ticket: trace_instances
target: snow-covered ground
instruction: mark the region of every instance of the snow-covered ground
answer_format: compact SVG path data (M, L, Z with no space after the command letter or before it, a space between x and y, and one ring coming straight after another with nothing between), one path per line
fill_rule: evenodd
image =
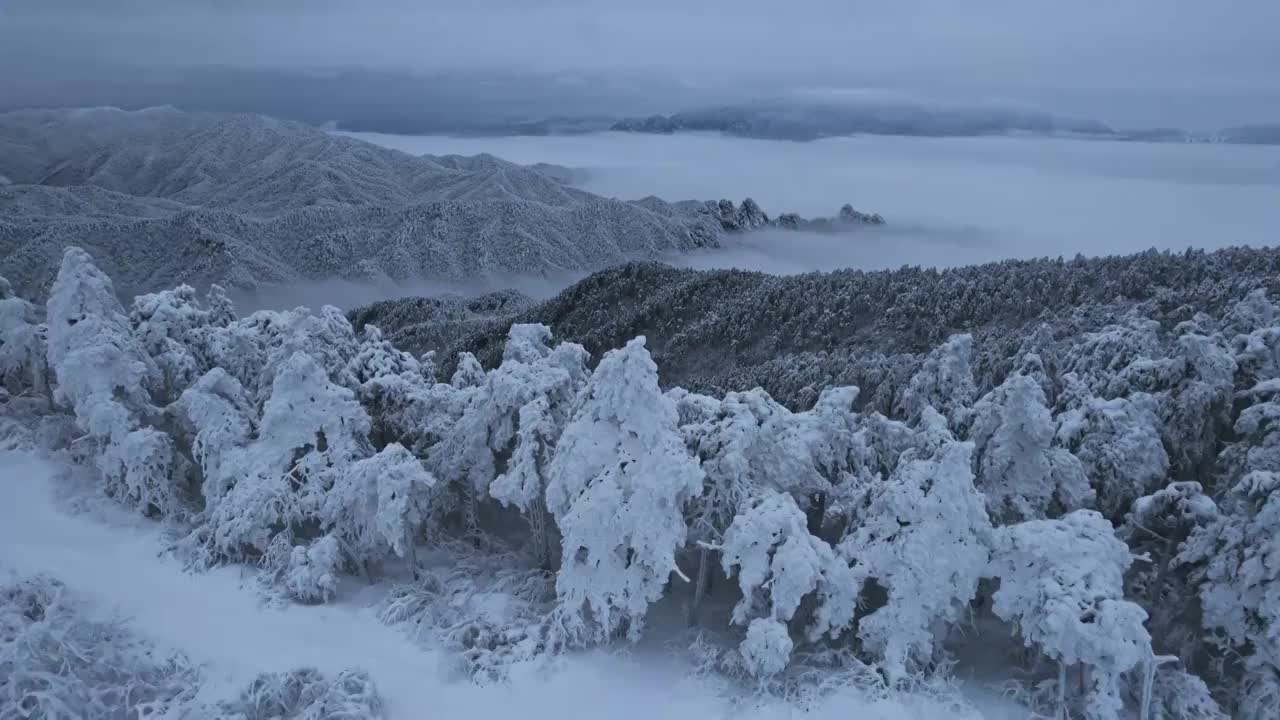
M682 658L640 650L627 657L601 652L568 656L548 671L516 675L509 683L480 686L453 676L443 652L414 643L399 629L381 624L373 607L345 604L279 607L263 604L245 570L230 567L194 574L163 552L164 541L159 528L84 494L57 462L22 451L0 452L0 574L51 575L104 611L131 618L134 630L161 649L180 651L201 668L205 681L198 699L208 702L229 698L259 674L312 666L328 674L355 667L367 671L379 687L390 718L451 717L508 717L516 707L529 720L611 717L620 719L745 718L864 718L868 720L928 720L953 717L1022 718L1027 713L977 685L967 694L983 711L922 697L868 700L849 690L804 710L775 699L737 699L710 680L692 677Z

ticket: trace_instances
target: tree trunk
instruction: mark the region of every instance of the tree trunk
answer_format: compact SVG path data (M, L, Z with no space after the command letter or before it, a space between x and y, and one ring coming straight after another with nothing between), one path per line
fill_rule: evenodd
M411 571L411 576L414 582L420 580L420 576L416 553L416 544L412 532L405 532L405 559Z
M475 547L480 547L479 536L479 502L474 491L468 487L465 491L462 510L464 533L472 536L472 540Z
M707 588L710 571L709 563L710 557L710 550L706 548L701 548L699 554L699 563L692 609L690 620L690 625L695 624L697 617L698 611L704 598Z
M529 506L530 528L532 536L533 551L538 567L544 570L551 571L551 550L550 527L547 516L545 505L541 500L537 500Z
M1166 663L1179 661L1178 657L1169 655L1157 656L1152 654L1147 663L1144 672L1139 720L1150 720L1150 709L1155 673L1159 666Z
M811 497L811 506L808 511L807 516L807 524L809 533L820 538L825 516L827 498L826 493L814 493Z
M1057 715L1060 720L1067 720L1067 715L1066 687L1067 685L1067 666L1064 662L1060 661L1059 666L1058 695L1058 706Z

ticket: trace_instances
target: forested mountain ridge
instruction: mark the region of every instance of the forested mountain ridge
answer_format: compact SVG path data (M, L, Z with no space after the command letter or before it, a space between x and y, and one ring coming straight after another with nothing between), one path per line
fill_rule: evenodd
M329 602L347 590L343 577L362 577L386 590L385 620L439 633L466 671L482 681L502 678L510 666L582 648L637 640L679 608L697 633L689 650L708 670L773 693L852 683L875 693L946 680L975 641L990 664L1026 669L1003 680L1031 711L1112 720L1134 717L1179 720L1268 717L1280 699L1280 602L1276 602L1280 467L1280 313L1270 281L1251 268L1267 254L1246 250L1018 265L1023 281L1075 272L1079 282L1023 282L995 301L993 317L1018 318L1011 293L1032 288L1085 324L1066 322L991 345L969 333L952 335L920 356L884 413L858 399L884 395L877 385L826 387L807 410L788 409L759 388L712 394L662 387L645 337L634 338L591 363L587 347L557 340L545 324L508 324L502 356L487 368L464 352L444 382L433 361L398 349L372 324L359 331L334 307L238 315L219 287L202 299L186 286L120 303L110 280L81 248L68 248L46 305L31 305L0 281L0 427L6 447L39 447L83 466L106 498L170 525L175 551L195 568L251 563L264 590L301 603ZM0 640L0 662L44 662L24 645ZM990 383L974 372L984 357L1009 369ZM71 686L29 700L36 708L74 696ZM1105 304L1116 283L1130 283L1116 308ZM466 308L481 315L504 300Z
M203 288L214 282L238 289L315 279L459 281L496 274L530 274L591 270L634 259L718 245L721 234L762 226L771 222L754 203L665 202L652 197L634 203L592 195L564 184L569 170L550 166L521 166L489 156L417 157L296 123L255 116L188 113L165 107L131 112L102 108L85 110L17 111L0 115L0 269L25 295L44 296L65 246L89 247L126 295L186 282ZM875 216L848 215L841 228L879 220ZM787 215L784 227L804 227L806 222Z
M445 336L433 332L434 315L414 313L414 300L391 300L352 312L353 322L377 324L390 339L413 351L437 350L445 361L462 349L487 362L498 359L510 322L536 322L548 325L557 336L580 343L595 355L644 334L665 381L708 393L741 390L760 385L785 405L808 408L822 388L852 383L870 389L863 396L885 412L922 355L955 332L972 332L979 348L974 367L981 384L992 385L1010 370L1009 360L1020 347L1052 356L1057 346L1137 311L1170 327L1199 313L1218 313L1254 288L1280 294L1280 248L1235 248L1216 251L1155 252L1118 257L1021 260L939 270L915 268L871 272L850 270L789 276L730 270L698 271L640 262L595 273L551 299L508 314L453 323ZM459 341L441 344L442 338L470 334Z
M492 272L537 273L558 269L591 269L623 259L716 244L718 231L713 218L659 214L625 202L601 198L570 188L545 173L493 159L419 158L300 125L261 117L195 114L163 108L129 113L109 109L17 112L0 116L0 160L10 184L0 188L0 264L19 289L42 292L65 246L76 243L93 249L120 282L122 291L159 288L181 281L206 286L213 281L245 289L263 283L332 278L461 279Z

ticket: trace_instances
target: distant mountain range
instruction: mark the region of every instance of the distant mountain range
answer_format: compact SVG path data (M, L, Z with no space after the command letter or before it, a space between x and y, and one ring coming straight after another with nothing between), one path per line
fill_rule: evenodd
M398 134L511 135L566 135L617 130L644 132L712 131L747 137L800 140L856 134L887 134L917 136L967 136L1001 134L1068 135L1079 138L1159 142L1208 142L1280 144L1280 123L1244 125L1201 133L1170 127L1118 129L1098 121L1006 106L897 97L890 95L850 96L805 94L766 85L703 87L639 76L613 75L560 75L531 72L445 72L424 74L354 69L281 70L228 67L162 68L36 61L0 48L0 64L12 72L0 74L0 111L37 107L110 106L133 110L167 104L194 111L255 113L318 125L329 123L343 130ZM670 114L669 108L690 108Z
M1261 145L1280 144L1280 123L1235 126L1208 132L1197 132L1172 127L1115 129L1097 120L1060 116L1046 112L984 107L956 107L936 108L918 104L869 102L865 103L816 103L788 99L772 101L721 105L682 112L618 118L599 114L578 116L558 115L540 119L475 120L444 131L459 135L480 136L536 136L571 135L611 131L656 134L673 134L683 132L716 132L738 137L800 141L856 135L890 135L924 137L967 137L1001 135L1059 136L1080 139L1143 142L1257 144Z
M687 201L672 204L653 197L631 202L597 196L566 185L570 170L553 166L521 166L490 156L417 157L296 123L256 116L189 113L165 107L134 112L100 109L0 113L0 273L26 296L43 296L66 246L79 245L90 251L124 293L149 291L183 282L199 286L215 282L242 290L305 280L459 281L501 274L541 275L562 271L588 271L630 260L719 245L720 235L767 225L808 229L845 228L881 220L848 210L830 221L802 221L790 215L771 220L753 203Z
M718 132L743 137L807 141L821 138L862 134L937 137L953 137L1014 134L1061 135L1090 139L1159 142L1214 142L1244 144L1280 144L1280 124L1262 124L1228 128L1210 133L1196 133L1174 128L1134 129L1114 129L1096 120L1064 117L1042 112L995 108L932 108L918 104L872 102L856 103L844 102L822 103L788 100L779 100L737 105L726 105L672 114L620 119L609 127L615 131L668 134L685 131Z

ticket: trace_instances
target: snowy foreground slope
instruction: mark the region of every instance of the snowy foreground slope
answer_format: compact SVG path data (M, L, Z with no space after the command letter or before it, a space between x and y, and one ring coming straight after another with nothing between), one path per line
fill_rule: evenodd
M184 281L202 288L215 281L234 290L301 280L460 281L492 274L533 274L596 269L631 259L718 245L721 234L770 222L754 204L614 200L565 186L563 168L518 166L492 157L415 157L307 126L256 116L201 114L160 108L134 112L100 109L0 113L0 271L25 294L42 296L66 245L88 247L125 292L153 291ZM846 227L880 221L849 210L839 219L809 222L789 215L775 220L796 227Z
M240 569L228 568L192 574L176 559L156 555L166 544L160 533L107 508L78 509L64 498L77 498L78 486L57 478L65 469L24 452L0 453L0 628L10 629L18 590L58 600L47 616L53 633L76 627L80 650L120 668L76 668L79 676L68 676L67 701L63 717L124 716L121 690L128 681L136 698L165 702L169 718L267 718L281 712L284 717L335 718L507 717L516 706L531 720L611 717L640 720L718 717L732 711L737 718L791 718L790 704L765 697L736 703L729 688L711 678L688 679L683 661L641 652L628 657L592 652L499 684L475 684L457 676L450 658L431 643L415 643L402 629L380 621L377 611L358 600L328 605L274 607L263 605ZM924 695L877 699L849 691L826 697L811 709L813 718L863 717L872 720L981 716L954 703ZM0 666L26 689L43 686L46 679L33 677L32 655L7 645L9 637L0 634ZM1022 718L1015 704L978 695L990 718ZM98 691L101 707L73 703L88 700L87 685ZM16 700L0 681L0 705ZM16 655L30 663L23 667L4 664ZM0 717L28 717L6 706ZM71 647L64 647L59 662L71 657Z
M1280 695L1280 314L1264 284L1238 277L1223 300L1172 324L1146 318L1140 303L1098 330L1014 345L1002 373L979 380L974 358L1001 351L966 333L945 338L916 364L887 413L864 407L858 386L826 386L806 410L785 407L759 388L707 395L661 386L645 337L595 355L538 324L512 324L495 363L464 354L441 379L433 356L403 353L371 325L357 332L337 308L237 315L219 287L202 298L187 286L136 298L128 310L88 253L69 247L42 308L0 286L0 441L0 569L12 575L0 590L0 700L28 715L105 716L100 707L150 703L177 717L371 717L509 713L515 703L533 717L838 716L880 717L1273 718ZM121 629L110 610L133 620Z

